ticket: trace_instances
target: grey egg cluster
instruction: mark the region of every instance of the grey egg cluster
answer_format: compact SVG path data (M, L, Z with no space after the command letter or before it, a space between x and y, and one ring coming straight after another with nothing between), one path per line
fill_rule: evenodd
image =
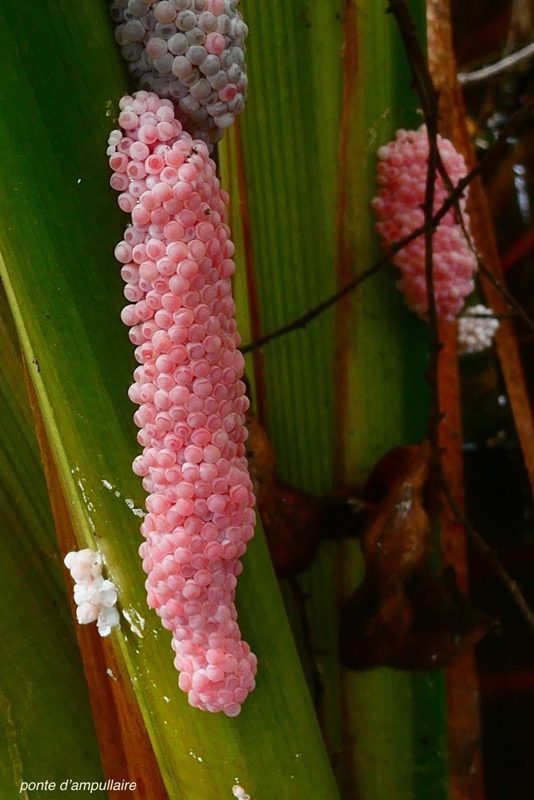
M110 7L112 19L116 22L115 36L131 75L139 79L140 89L155 92L159 97L171 99L176 109L176 116L191 135L210 144L219 140L238 114L243 110L247 84L247 78L244 60L244 41L249 31L237 7L239 0L113 0Z

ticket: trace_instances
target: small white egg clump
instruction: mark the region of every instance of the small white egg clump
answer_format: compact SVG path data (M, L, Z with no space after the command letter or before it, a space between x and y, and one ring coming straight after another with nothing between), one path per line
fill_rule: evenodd
M117 590L112 581L104 579L102 575L102 559L100 554L90 549L86 549L79 551L70 551L65 557L64 562L75 582L74 591L74 599L77 605L77 619L80 625L96 621L99 634L108 637L113 627L118 626L120 621L119 614L115 606L117 599Z
M243 110L247 85L247 78L244 60L244 42L249 30L237 8L239 0L127 0L113 0L110 9L111 16L116 23L115 37L132 76L139 78L139 88L156 93L159 97L172 100L176 110L176 117L188 133L210 145L221 139L225 129L232 125L236 116Z
M495 318L491 309L483 305L476 305L466 309L463 316L458 319L458 351L460 355L479 353L491 347L495 334L499 327L499 321Z
M251 800L250 795L245 791L243 787L238 784L233 786L232 791L233 796L239 800Z

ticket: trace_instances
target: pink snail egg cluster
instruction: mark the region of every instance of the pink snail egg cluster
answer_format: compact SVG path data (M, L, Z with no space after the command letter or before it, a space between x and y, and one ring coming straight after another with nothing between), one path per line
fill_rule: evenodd
M245 454L245 413L249 405L242 377L244 361L239 349L230 279L235 269L232 257L234 250L226 220L227 194L221 188L205 142L192 139L175 118L171 101L142 91L120 101L119 131L112 131L109 142L112 187L120 192L118 205L131 214L132 224L114 251L126 284L124 292L129 303L122 312L140 366L135 371L129 398L140 406L134 416L143 450L132 465L149 494L141 531L146 540L139 548L147 578L148 604L154 608L171 634L180 688L188 693L190 705L235 717L255 684L256 658L241 638L234 601L237 578L243 569L239 560L254 532L254 497Z
M219 140L238 114L243 110L247 86L244 52L244 41L249 31L237 7L239 0L113 0L110 7L111 16L116 23L115 36L131 75L139 79L141 89L153 91L159 96L171 99L175 105L177 117L193 136L204 140L210 144Z
M380 189L372 204L379 221L376 226L386 247L405 237L424 224L424 202L429 148L426 127L422 126L416 131L398 130L394 141L379 149L378 182ZM476 257L470 249L452 208L440 222L433 235L434 290L437 314L440 318L453 319L463 306L465 298L474 288L473 275L477 267ZM404 294L406 305L423 319L427 312L427 291L425 275L425 237L419 236L394 255L393 261L403 275L396 285ZM449 140L438 136L438 150L454 187L467 173L465 162ZM439 175L435 185L434 212L438 211L449 194ZM467 230L470 223L465 212L466 198L461 198L460 205Z

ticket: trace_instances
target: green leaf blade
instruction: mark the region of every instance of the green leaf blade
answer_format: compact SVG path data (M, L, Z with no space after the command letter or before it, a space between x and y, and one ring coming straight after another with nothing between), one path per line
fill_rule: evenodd
M125 395L134 369L133 351L120 318L122 285L112 251L127 221L116 209L105 156L107 133L115 125L108 113L110 99L113 116L124 87L109 22L104 29L104 10L89 3L44 3L25 44L7 27L0 32L0 46L10 54L9 75L0 90L0 144L5 156L0 167L0 214L7 224L0 234L1 272L27 361L37 360L40 371L31 373L49 438L81 546L99 546L105 557L109 574L119 587L122 611L129 617L116 637L146 723L171 798L196 798L204 794L229 798L236 776L255 800L278 796L307 799L315 790L326 800L338 796L260 531L248 554L238 590L241 629L260 659L258 685L236 720L191 709L177 685L169 634L162 630L155 614L146 608L143 573L137 551L140 542L139 521L125 502L141 508L144 494L129 465L139 450L131 417L134 410ZM14 3L7 17L17 19Z

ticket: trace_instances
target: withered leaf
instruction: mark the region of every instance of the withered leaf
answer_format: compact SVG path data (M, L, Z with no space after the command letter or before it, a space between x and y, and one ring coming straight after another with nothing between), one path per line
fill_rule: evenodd
M247 419L249 434L247 445L247 454L252 475L257 504L274 568L278 577L289 577L308 568L316 555L321 539L358 535L362 528L361 522L367 515L368 505L356 496L354 490L346 490L318 499L279 480L275 472L275 457L274 450L265 430L253 414L248 414Z
M395 464L396 471L389 474L389 487L362 537L362 548L366 559L367 571L385 592L393 584L401 584L426 560L430 544L430 525L424 505L423 495L428 476L429 446L425 444L396 448L387 458L388 465ZM371 474L371 480L376 482L376 474Z
M279 480L275 473L275 453L264 427L250 414L246 417L250 436L247 443L247 453L252 474L256 499L275 572L280 577L292 575L308 567L316 554L319 540L318 515L320 506L318 500L305 493L291 487Z
M429 471L429 448L427 442L420 445L397 448L386 455L373 472L368 483L368 497L379 504L362 538L362 547L366 561L366 573L359 587L342 606L340 628L340 658L346 666L358 670L381 666L412 670L424 670L442 667L450 663L462 649L480 639L488 629L490 620L475 609L457 587L454 569L450 566L437 576L429 564L431 537L431 528L425 505L425 492Z

